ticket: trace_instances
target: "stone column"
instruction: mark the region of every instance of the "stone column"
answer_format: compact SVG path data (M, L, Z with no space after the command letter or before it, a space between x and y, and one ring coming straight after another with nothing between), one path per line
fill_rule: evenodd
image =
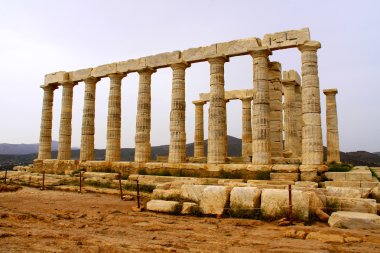
M212 58L207 61L210 63L210 99L208 127L208 147L207 162L210 163L217 164L224 163L227 155L226 152L226 107L224 83L224 63L229 60L223 56L220 57Z
M156 70L150 68L146 68L139 71L139 82L138 101L137 106L136 125L135 148L135 162L146 162L150 161L151 157L150 130L151 132L151 76Z
M268 74L268 57L271 53L270 50L265 47L261 47L251 52L251 56L253 57L253 70L254 76L253 85L256 90L256 94L253 101L252 124L253 131L252 132L252 164L257 165L266 165L271 164L271 153L270 138L269 134L270 130L270 125L269 121L270 117L269 89Z
M283 136L282 132L283 126L282 120L283 122L282 93L281 70L281 64L278 62L269 62L269 71L268 75L269 85L270 110L270 129L271 151L271 157L283 157Z
M205 157L204 150L204 122L203 109L203 105L207 102L198 100L199 101L192 101L195 106L195 123L194 144L194 158L198 158Z
M337 112L336 99L336 94L338 93L337 89L327 89L322 91L326 96L326 114L327 136L327 163L335 162L336 163L340 163L340 150L339 143L338 124Z
M82 129L81 137L80 160L83 161L90 161L94 160L94 142L95 124L94 119L95 121L95 103L96 87L96 83L101 79L97 78L91 77L84 80L85 84L84 104L83 108Z
M40 86L44 91L43 102L41 122L40 129L39 150L38 155L38 159L51 159L52 129L52 120L53 108L54 90L58 87L51 85Z
M185 63L178 64L171 65L173 71L172 86L171 111L170 116L170 141L168 162L173 163L182 163L186 161L186 141L185 118L185 111L186 107L185 94L185 70L189 65Z
M283 80L282 85L283 83L284 97L284 121L285 143L285 150L292 152L291 157L297 157L297 130L296 125L297 121L296 117L295 98L295 89L296 83L292 81Z
M295 144L297 157L301 157L302 155L302 107L302 88L300 83L297 83L295 87L295 105L296 125L296 146Z
M59 140L58 151L58 155L57 160L71 160L71 146L72 124L72 110L73 92L73 88L76 83L69 81L65 81L61 84L63 88L62 94L61 115L60 123Z
M110 78L110 87L108 105L107 131L107 139L105 160L110 162L115 161L120 161L120 149L121 127L121 82L124 75L121 73L114 73L107 76Z
M252 155L252 135L251 114L251 106L252 98L250 97L246 97L241 99L242 103L242 157L247 157Z
M322 46L318 41L309 41L298 47L302 54L302 117L303 121L302 142L302 165L323 165L323 148L322 137L320 99L319 81L318 72L317 50ZM315 166L315 170L317 170L319 166ZM302 172L302 168L300 168L301 172ZM301 177L302 180L302 173Z

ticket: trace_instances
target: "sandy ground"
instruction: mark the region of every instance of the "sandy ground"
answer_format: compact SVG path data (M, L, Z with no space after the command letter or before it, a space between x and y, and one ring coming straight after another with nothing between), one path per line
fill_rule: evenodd
M380 252L380 230L361 230L333 229L322 223L306 226L300 223L290 227L279 227L275 222L271 223L261 221L244 219L180 216L174 216L149 212L132 212L131 207L136 205L135 201L121 201L117 196L100 194L46 191L26 187L16 192L0 193L0 252L369 252L373 253ZM323 236L316 239L302 239L290 238L285 236L290 230L303 231L307 234L319 231Z

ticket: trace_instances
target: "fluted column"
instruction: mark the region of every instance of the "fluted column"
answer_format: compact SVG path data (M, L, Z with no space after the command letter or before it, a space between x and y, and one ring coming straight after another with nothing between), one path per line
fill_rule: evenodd
M172 83L171 113L170 114L170 141L168 162L173 163L180 163L186 161L186 141L185 118L185 111L186 107L185 94L185 70L189 65L185 63L181 63L179 64L175 64L171 66L173 72Z
M256 94L253 101L252 124L253 131L252 132L252 164L257 165L266 165L271 164L271 157L270 134L269 136L270 128L270 113L269 92L268 71L268 56L272 53L267 48L263 47L250 52L253 59L253 70L254 76L253 85L256 90Z
M91 77L84 80L85 84L84 104L83 108L82 125L81 141L80 156L80 160L83 161L90 160L88 161L94 160L94 142L95 124L94 119L95 121L95 103L96 87L96 83L101 79Z
M52 133L52 122L54 93L54 90L58 87L52 85L40 86L44 91L41 122L40 129L40 133L39 146L38 159L51 159L51 155Z
M283 80L284 100L284 121L285 143L285 150L292 152L292 157L297 157L297 130L296 125L297 121L296 117L295 98L295 89L296 83L294 82Z
M295 87L295 105L296 125L296 146L295 144L297 157L301 157L302 153L302 105L302 88L300 83L297 83Z
M204 150L204 120L203 105L207 102L203 101L198 100L200 101L192 101L195 106L195 123L194 144L194 158L196 158L205 157Z
M150 130L151 132L151 76L156 70L151 68L147 68L138 72L139 74L139 84L138 99L136 121L135 151L135 162L146 162L150 161L151 157Z
M242 103L242 157L247 157L252 155L252 135L251 114L251 106L252 98L250 97L246 97L241 99Z
M270 129L271 151L271 157L283 157L283 136L282 131L283 127L282 120L283 122L282 93L281 70L281 64L278 62L269 62L269 71L268 75L269 85L270 110Z
M298 47L302 54L302 117L303 121L302 142L302 165L321 165L323 162L323 152L322 133L321 122L320 95L318 71L317 51L321 46L319 42L315 41L309 41Z
M62 94L61 116L60 123L59 140L58 151L58 155L57 160L70 160L71 156L71 146L72 124L72 110L73 92L73 88L76 83L69 81L64 81L62 84L63 89Z
M334 162L336 163L340 163L340 149L339 145L338 122L337 112L336 99L336 94L338 93L337 89L327 89L322 91L326 96L326 114L327 136L327 162L330 163Z
M227 154L226 153L226 107L224 83L224 63L229 60L225 57L217 57L207 60L210 64L210 99L208 127L208 147L207 162L216 164L225 162Z
M105 161L120 161L120 149L121 127L121 82L124 75L121 73L114 73L107 76L110 78L110 87L108 105L107 131L107 137L106 152Z

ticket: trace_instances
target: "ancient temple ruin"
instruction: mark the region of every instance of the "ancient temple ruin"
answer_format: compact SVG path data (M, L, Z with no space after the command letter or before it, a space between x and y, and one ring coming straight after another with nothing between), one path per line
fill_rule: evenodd
M122 171L126 169L170 169L215 171L226 170L259 171L271 171L274 164L293 164L297 168L290 173L299 174L301 180L317 180L319 173L327 170L323 160L323 151L317 51L321 46L320 42L311 40L308 28L265 35L263 39L252 38L230 41L197 48L193 48L102 65L97 67L70 71L63 71L47 74L42 88L44 92L41 125L39 154L33 165L37 170L58 171L67 168L83 168L90 170L95 168L106 167ZM150 132L151 128L151 76L160 68L172 68L172 84L170 126L170 148L167 162L151 162ZM134 161L128 162L120 161L121 111L121 82L130 72L138 72L139 78ZM200 95L199 100L191 102L195 105L195 123L194 158L186 157L185 107L190 103L185 100L185 77L186 69L199 62L207 61L210 65L210 93ZM105 161L94 161L94 136L95 94L97 82L103 78L110 78L110 87L108 103L107 138ZM224 91L224 65L232 57L238 57L244 55L252 55L253 71L252 90ZM240 99L242 103L242 157L237 163L227 157L226 103L232 99ZM70 160L71 146L73 89L82 82L85 86L85 90L80 151L80 160ZM327 128L328 162L340 162L336 107L335 98L336 90L324 90L327 97ZM279 62L270 62L268 57L278 50L285 50L289 48L298 48L301 54L302 68L301 78L295 70L283 71ZM51 159L52 119L54 89L63 88L59 138L58 159ZM203 108L204 103L209 103L208 120L208 145L207 156L203 145L204 141Z

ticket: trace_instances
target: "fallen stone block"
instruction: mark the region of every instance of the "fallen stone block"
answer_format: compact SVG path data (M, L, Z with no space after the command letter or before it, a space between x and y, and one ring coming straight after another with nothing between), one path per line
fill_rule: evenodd
M336 187L345 187L360 188L360 182L348 181L325 181L325 187L331 186Z
M255 187L235 187L231 190L230 197L230 207L234 215L241 216L249 216L254 215L257 209L260 208L261 192L261 190Z
M192 214L193 212L193 208L199 206L195 203L191 202L184 202L182 206L181 214Z
M154 189L152 195L152 199L168 200L179 201L181 196L181 190L177 189L170 189L166 190L162 189Z
M328 196L338 197L353 198L361 198L362 192L359 188L343 187L339 187L327 186L326 189L327 192L326 192Z
M200 200L204 190L207 186L208 185L186 185L186 184L181 187L181 197L182 199L194 202L199 203Z
M327 196L327 209L331 211L348 211L355 212L372 213L376 214L377 210L376 201L373 199L351 198L335 197L331 196Z
M380 216L379 216L375 214L356 212L340 211L332 213L332 214L329 219L328 224L331 226L329 227L344 228L352 229L356 228L373 229L380 229Z
M180 207L180 203L176 201L155 200L154 200L150 200L147 204L146 206L149 211L161 212L168 213L173 213L171 214L179 213L179 211L181 211Z
M230 193L227 187L223 186L207 186L204 190L199 202L199 207L203 214L209 214L222 215L226 206L227 202L229 198L229 193Z

